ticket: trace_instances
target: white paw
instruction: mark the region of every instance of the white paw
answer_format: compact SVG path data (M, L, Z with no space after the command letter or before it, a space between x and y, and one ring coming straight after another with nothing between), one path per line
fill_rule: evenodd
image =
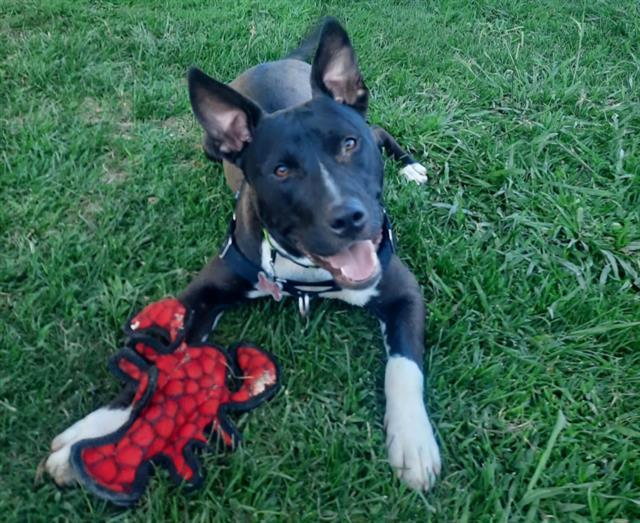
M397 476L415 490L426 491L435 485L436 478L441 469L441 460L439 450L427 415L424 406L420 405L421 408L410 408L406 407L402 409L394 408L387 412L385 419L389 463L396 472Z
M71 445L66 445L51 453L46 460L44 467L46 472L54 481L59 486L66 486L75 482L75 476L69 460Z
M404 167L400 170L400 174L409 181L412 181L418 184L422 184L427 182L428 178L426 174L427 170L421 163L415 162Z
M93 412L77 422L55 437L51 444L51 453L46 460L44 466L45 470L59 486L66 486L74 483L76 479L70 461L70 455L71 447L77 442L85 439L99 437L113 432L123 425L129 418L131 409L113 409L105 407Z
M438 447L424 404L422 395L423 385L423 375L415 363L409 359L395 356L391 357L387 365L385 381L385 390L387 401L385 419L386 439L389 461L397 476L415 490L426 491L432 488L441 469L441 460Z

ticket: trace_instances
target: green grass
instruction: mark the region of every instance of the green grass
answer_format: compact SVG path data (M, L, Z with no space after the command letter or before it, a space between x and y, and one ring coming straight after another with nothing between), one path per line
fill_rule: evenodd
M411 2L217 1L117 2L0 0L0 511L3 521L516 521L633 521L640 517L640 11L638 2L490 1ZM375 320L338 303L318 303L308 323L297 315L295 302L259 302L227 314L213 340L225 344L245 337L273 351L282 363L284 388L271 403L240 419L246 445L234 455L206 455L206 488L192 495L175 488L163 472L156 476L137 510L120 512L79 489L59 491L49 482L34 482L35 471L53 435L109 398L119 387L104 365L121 341L120 327L128 315L148 302L180 291L222 242L232 202L219 167L205 161L186 95L185 70L193 63L226 82L251 64L281 57L323 13L340 17L351 32L371 93L371 121L385 126L430 168L431 183L422 189L398 179L398 165L388 162L386 198L400 242L400 255L415 271L428 301L428 401L442 446L445 468L436 489L424 497L408 490L395 479L386 462L382 424L383 351ZM553 427L562 411L568 424Z

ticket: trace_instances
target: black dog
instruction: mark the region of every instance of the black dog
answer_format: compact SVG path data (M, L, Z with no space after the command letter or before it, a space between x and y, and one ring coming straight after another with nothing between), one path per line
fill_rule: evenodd
M194 68L189 73L189 93L195 115L205 131L204 150L210 158L224 161L226 181L239 195L226 246L186 289L179 299L194 310L193 339L206 339L224 309L248 298L296 296L302 313L307 313L310 296L337 298L368 309L379 318L388 355L385 378L387 443L390 464L411 487L427 491L440 471L440 455L423 401L423 358L425 310L416 278L393 252L393 239L382 203L383 167L380 147L404 164L403 175L419 183L426 180L424 168L400 148L385 130L367 126L368 92L357 65L356 57L345 30L334 19L326 19L319 29L286 59L261 64L245 72L227 87ZM68 461L69 449L75 441L112 432L128 419L130 396L88 415L54 439L46 468L59 485L74 481ZM311 66L302 60L314 46L317 50Z

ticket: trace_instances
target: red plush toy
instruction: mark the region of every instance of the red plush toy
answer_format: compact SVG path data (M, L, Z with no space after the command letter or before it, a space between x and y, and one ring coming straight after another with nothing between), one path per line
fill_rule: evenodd
M124 329L130 337L130 348L122 349L110 362L110 369L118 376L138 385L129 421L117 431L103 437L80 441L71 448L71 463L81 483L97 495L120 505L130 505L138 500L147 484L152 462L166 465L174 480L196 488L202 481L200 463L193 451L199 447L206 447L208 427L213 427L227 446L232 447L239 441L240 435L226 417L226 411L230 409L243 411L251 409L274 395L279 384L279 369L272 356L255 346L239 343L227 353L222 348L207 344L194 346L186 343L185 338L189 320L185 306L176 299L165 299L150 305L132 319ZM228 371L240 386L234 391L228 387Z

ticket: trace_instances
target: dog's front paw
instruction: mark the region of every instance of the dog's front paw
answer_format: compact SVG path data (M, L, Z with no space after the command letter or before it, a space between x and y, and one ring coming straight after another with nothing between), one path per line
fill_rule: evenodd
M44 469L58 486L69 486L77 480L70 462L71 447L77 442L86 439L100 437L113 432L122 426L129 418L132 408L115 408L103 407L93 412L84 418L78 421L54 438L51 444L51 452L44 464Z
M51 452L45 461L44 468L46 472L54 481L59 486L68 486L75 482L75 477L70 462L70 452L71 446L78 440L78 428L74 425L55 437L51 444Z
M423 374L415 362L407 358L399 356L391 356L387 364L385 379L386 411L385 420L389 461L399 477L414 489L424 491L432 487L441 468L440 454L423 400Z
M389 462L392 467L396 470L397 476L415 490L426 491L432 488L441 469L441 460L438 446L428 417L424 405L420 401L412 404L396 405L388 405L385 417L386 438Z
M428 178L426 174L427 170L423 165L417 162L414 162L404 167L400 170L400 174L409 181L412 181L418 184L422 184L427 182Z

